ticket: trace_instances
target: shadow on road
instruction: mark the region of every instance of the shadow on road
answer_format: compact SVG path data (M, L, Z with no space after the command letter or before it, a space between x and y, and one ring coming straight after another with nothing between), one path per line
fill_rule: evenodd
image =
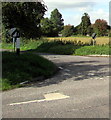
M33 87L37 87L48 86L54 84L58 84L66 80L80 81L81 80L88 79L92 79L92 80L96 78L100 79L101 78L108 76L109 76L109 64L107 63L103 64L98 61L82 61L78 62L60 62L56 65L61 66L62 66L63 69L62 69L54 76L53 77L41 82L35 83L34 82Z

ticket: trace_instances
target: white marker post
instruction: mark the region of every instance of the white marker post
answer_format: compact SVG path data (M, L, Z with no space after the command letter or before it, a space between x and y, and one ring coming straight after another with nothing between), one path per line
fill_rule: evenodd
M94 33L92 34L93 42L93 47L95 44L96 33Z
M16 38L16 52L18 56L20 53L20 38Z

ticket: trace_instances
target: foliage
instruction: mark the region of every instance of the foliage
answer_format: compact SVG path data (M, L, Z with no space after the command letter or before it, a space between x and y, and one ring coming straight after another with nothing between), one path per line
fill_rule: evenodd
M50 21L52 22L53 28L53 36L58 36L58 35L61 31L62 30L64 25L63 21L64 21L62 18L62 14L57 10L59 9L54 9L51 13Z
M69 25L65 25L63 30L62 31L62 36L67 37L73 35L74 30L74 26Z
M7 85L8 87L8 85L13 87L13 85L17 85L22 82L27 81L31 82L35 78L42 76L45 78L49 77L55 73L57 69L56 65L55 65L50 61L49 61L46 59L40 56L33 54L26 53L22 54L19 56L12 52L3 52L2 61L2 65L3 63L2 67L3 75L2 74L3 81L4 85L3 83L3 89L5 84L5 86Z
M81 33L81 28L80 24L76 26L75 29L74 35L79 35L80 37Z
M87 30L88 28L91 24L89 15L86 13L85 12L81 19L80 28L81 26L81 31L82 35L87 35Z
M92 36L93 32L94 34L94 30L91 24L90 26L88 26L87 30L87 34L90 36Z
M107 22L106 21L102 19L101 21L101 19L97 19L94 24L93 26L95 33L97 33L98 36L105 36L107 32Z
M41 31L43 36L48 36L46 37L53 36L53 26L51 21L47 18L43 18L41 21Z
M59 34L64 36L66 37L72 35L72 31L71 33L72 30L69 30L70 28L69 29L68 25L63 27L63 23L62 14L59 13L58 9L56 9L51 12L51 16L49 20L48 18L42 20L41 25L43 33L43 36L52 37L57 37ZM98 33L98 36L102 36L101 31L104 31L104 35L108 36L108 33L111 28L111 26L107 25L106 26L106 30L105 27L100 27L98 28L96 24L93 25L92 23L91 25L90 16L86 13L85 12L81 18L81 23L73 28L73 36L74 35L87 36L85 35L93 36L91 35L95 32ZM100 23L98 22L98 26L101 26L101 20ZM96 20L98 21L98 19ZM103 21L105 21L104 19ZM67 30L68 28L68 31ZM67 35L68 34L70 35Z
M8 36L7 32L8 34L7 28L6 30L4 25L2 25L2 42L6 43L4 42L9 43L10 43L11 39L12 40L10 36Z
M46 10L46 6L43 3L39 2L2 2L2 14L3 18L2 16L3 23L6 29L9 29L14 27L18 28L19 31L20 29L21 35L22 37L31 38L33 38L40 37L41 33L40 28L40 21L43 17L44 14Z

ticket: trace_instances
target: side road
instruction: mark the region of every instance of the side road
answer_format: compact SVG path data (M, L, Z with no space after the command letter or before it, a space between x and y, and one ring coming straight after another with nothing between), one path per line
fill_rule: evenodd
M4 92L3 92L2 96L2 100L3 106L2 105L3 114L3 118L109 118L109 57L95 57L81 56L59 55L48 55L44 54L46 55L41 55L43 56L57 64L57 65L61 70L54 76L53 77L41 82L35 83L27 87L19 88L12 90Z

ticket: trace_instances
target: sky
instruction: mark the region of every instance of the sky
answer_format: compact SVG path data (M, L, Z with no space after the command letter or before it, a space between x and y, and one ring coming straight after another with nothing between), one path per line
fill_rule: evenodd
M90 18L92 24L94 23L96 19L102 19L106 20L108 24L110 23L109 20L109 4L111 0L44 0L46 7L47 5L48 10L45 15L44 17L48 17L49 18L52 10L53 11L56 7L62 15L63 20L64 18L64 23L65 25L70 24L75 26L79 25L81 21L81 17L82 17L84 13L89 13L87 14L91 17Z

